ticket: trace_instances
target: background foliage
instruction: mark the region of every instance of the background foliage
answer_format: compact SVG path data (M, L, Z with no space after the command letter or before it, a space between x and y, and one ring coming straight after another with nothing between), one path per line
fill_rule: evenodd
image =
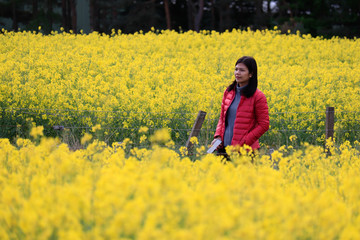
M212 139L219 115L223 91L233 80L234 63L242 55L253 55L258 62L259 74L259 87L266 95L270 111L270 129L261 139L263 146L272 147L288 144L290 135L296 135L298 143L305 142L323 145L325 140L325 110L327 106L335 107L335 139L340 142L347 140L352 142L359 138L360 73L359 58L360 41L356 39L347 39L336 37L328 39L299 34L281 34L279 30L215 32L205 31L198 33L191 31L180 33L168 30L160 32L154 29L146 33L123 34L114 30L112 34L72 34L64 32L47 35L29 32L6 32L0 36L2 69L0 73L1 135L14 141L19 137L24 137L33 125L42 125L47 136L61 136L69 141L80 142L80 137L87 133L97 134L99 138L110 144L129 138L135 142L143 136L137 132L143 126L150 128L147 137L157 129L166 127L171 129L171 135L177 145L184 146L199 110L207 113L199 140L201 144L208 145Z
M113 0L109 1L99 0L57 0L53 1L47 0L0 0L0 26L8 22L7 29L16 31L20 28L30 30L36 30L38 26L42 26L45 33L50 33L50 31L62 27L67 31L79 32L83 28L87 34L92 31L104 32L110 34L112 29L120 29L127 34L142 30L147 32L153 27L157 29L192 30L196 31L205 30L214 30L220 32L233 29L245 29L250 26L253 30L258 29L272 28L277 25L284 34L289 30L294 33L298 30L305 34L309 33L315 36L333 37L334 35L352 37L360 35L360 3L356 0L272 0L265 1L261 0L139 0Z
M0 239L234 239L357 239L360 235L360 195L358 189L360 178L359 142L354 143L344 142L338 149L329 143L331 157L325 154L322 147L305 145L301 151L283 147L272 154L272 160L268 155L252 158L243 151L241 155L234 153L231 162L224 162L221 158L210 154L196 156L196 161L191 161L188 157L178 154L170 147L162 147L158 144L161 136L161 142L172 142L168 134L161 133L152 138L151 147L145 149L133 148L130 155L126 154L127 143L110 145L95 140L84 149L71 152L66 144L61 144L57 139L40 137L42 132L35 128L32 141L19 138L14 146L6 139L0 139Z

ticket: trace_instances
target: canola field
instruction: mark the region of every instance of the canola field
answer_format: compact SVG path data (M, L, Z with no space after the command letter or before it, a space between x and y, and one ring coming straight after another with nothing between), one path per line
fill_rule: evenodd
M298 136L298 145L302 142L323 145L325 141L325 111L327 106L335 108L335 138L342 142L346 140L353 142L360 138L360 41L356 39L346 39L335 37L328 39L299 34L284 35L275 29L262 31L236 30L223 33L204 31L200 33L192 32L159 31L155 30L145 33L123 34L119 31L108 35L95 33L89 34L53 33L49 35L33 32L4 32L0 36L0 79L1 137L9 137L12 142L18 137L26 137L32 125L44 126L45 136L60 136L53 126L64 126L78 139L96 125L100 125L102 130L97 136L109 144L128 138L139 140L138 129L144 125L150 128L148 137L157 129L166 127L172 129L171 134L177 145L184 145L199 110L207 113L199 140L206 145L211 141L219 115L223 91L234 79L233 73L236 60L244 55L253 56L258 62L259 88L267 97L270 114L270 130L261 138L263 146L278 147L287 143L290 135Z
M358 39L324 38L298 34L283 35L275 29L262 31L238 30L222 33L204 31L200 33L191 32L157 31L127 35L115 31L110 35L94 33L88 35L56 32L46 36L35 32L3 32L0 36L0 135L0 239L230 239L360 239L360 131L360 43ZM231 161L226 161L221 157L205 153L215 128L223 92L233 79L234 63L242 55L251 55L257 60L259 71L259 89L265 93L269 104L271 129L259 140L264 150L274 146L275 150L270 156L266 150L253 157L244 149L239 152L229 150ZM199 110L208 112L199 139L193 138L194 154L188 157L184 144ZM328 105L335 108L335 141L328 141L325 151L325 109ZM72 149L75 143L79 144L77 150ZM53 126L65 128L56 131Z
M280 148L273 153L271 158L267 155L258 156L253 159L243 150L242 155L232 154L232 162L224 162L222 158L211 154L197 156L194 162L186 156L177 153L171 146L170 132L163 130L155 132L151 139L151 148L134 148L126 155L126 143L111 146L96 140L90 143L86 149L71 151L67 145L54 138L39 138L43 129L39 127L32 130L32 136L38 140L18 139L15 146L6 139L0 139L0 239L205 239L360 239L360 193L358 187L360 183L360 142L353 145L346 141L337 149L330 141L328 145L331 156L325 153L323 147L305 144L302 149L295 149L290 146Z

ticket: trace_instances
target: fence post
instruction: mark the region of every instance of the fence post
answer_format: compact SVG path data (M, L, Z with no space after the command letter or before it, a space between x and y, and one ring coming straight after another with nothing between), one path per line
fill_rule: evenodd
M200 132L200 130L205 119L206 113L206 112L200 110L192 128L191 132L188 139L186 143L186 147L188 151L188 155L190 155L192 151L192 144L190 141L191 138L193 137L197 137Z
M326 107L326 114L325 131L326 134L325 141L328 139L330 138L333 139L334 133L334 107ZM327 149L328 156L329 155L331 155L331 152L330 154L329 149ZM326 142L325 143L325 147L326 146Z

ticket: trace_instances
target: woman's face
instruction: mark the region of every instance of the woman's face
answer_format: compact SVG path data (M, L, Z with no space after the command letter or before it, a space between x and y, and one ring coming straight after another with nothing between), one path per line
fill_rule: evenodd
M235 67L234 75L235 75L236 82L237 82L239 86L246 86L249 82L250 79L252 75L249 71L246 65L242 63L238 63Z

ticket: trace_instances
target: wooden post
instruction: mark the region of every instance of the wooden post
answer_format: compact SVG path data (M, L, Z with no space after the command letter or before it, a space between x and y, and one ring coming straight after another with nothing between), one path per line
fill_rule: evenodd
M200 130L205 119L206 113L206 112L200 110L197 117L195 121L192 129L188 139L186 143L187 151L188 149L188 152L189 156L192 150L192 142L191 144L190 139L193 137L197 137L200 132Z
M325 125L326 131L326 140L331 137L332 138L333 138L334 132L334 107L326 107L326 121Z
M332 154L326 145L326 140L330 138L333 140L334 132L334 107L326 107L326 114L325 131L326 135L325 140L325 147L327 151L327 155L329 156Z

